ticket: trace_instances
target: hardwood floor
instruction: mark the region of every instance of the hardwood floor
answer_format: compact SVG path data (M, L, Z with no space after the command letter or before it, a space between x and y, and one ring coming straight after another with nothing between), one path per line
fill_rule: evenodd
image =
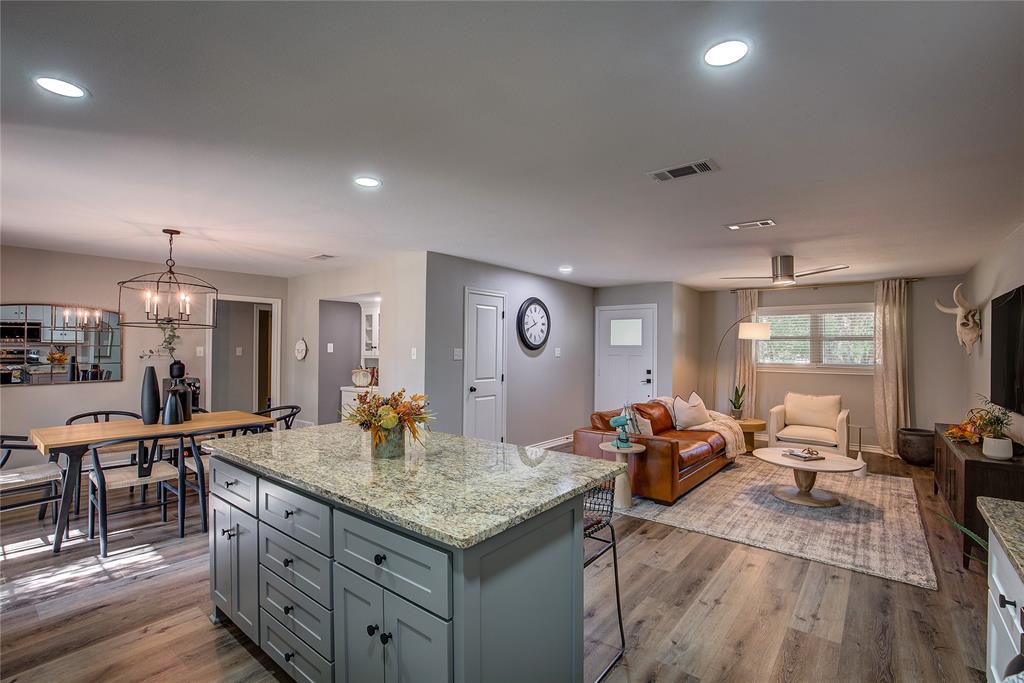
M930 470L918 470L885 458L871 458L871 471L914 477L940 590L931 591L630 517L618 517L620 575L627 642L627 654L605 680L613 682L704 681L984 681L985 577L980 563L962 570L958 536L939 515L948 513L932 491ZM199 533L196 500L191 498L186 538L177 539L175 519L161 525L157 512L112 517L109 558L97 558L98 543L85 540L85 517L72 523L72 539L58 557L50 553L51 529L30 510L11 512L0 520L0 672L3 681L287 681L286 675L233 627L214 627L209 621L207 537ZM612 656L617 639L610 552L587 570L585 631L588 682ZM126 499L116 496L112 508Z

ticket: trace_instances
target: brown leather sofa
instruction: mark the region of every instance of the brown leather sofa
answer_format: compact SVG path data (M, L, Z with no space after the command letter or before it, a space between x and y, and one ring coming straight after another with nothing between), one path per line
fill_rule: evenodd
M672 504L685 493L707 479L728 464L724 438L716 432L685 430L676 430L670 410L661 402L635 403L634 408L639 415L650 421L655 436L629 435L632 441L647 446L644 453L630 456L629 473L633 494L648 498L664 504ZM574 453L613 461L616 455L600 450L598 443L615 440L616 432L608 421L621 413L620 409L592 413L591 418L591 429L577 429L573 435Z

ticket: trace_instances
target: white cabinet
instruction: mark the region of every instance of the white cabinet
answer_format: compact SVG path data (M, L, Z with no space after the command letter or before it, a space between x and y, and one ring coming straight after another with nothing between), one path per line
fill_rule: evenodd
M996 536L990 530L989 538L987 637L987 680L991 683L997 683L1003 680L1006 667L1015 656L1020 654L1024 639L1024 625L1022 621L1024 609L1024 585Z
M358 395L362 393L375 393L379 390L377 386L365 387L345 386L340 388L341 395L340 404L340 408L343 414L348 409L355 406L358 400Z
M364 358L375 358L379 357L380 326L380 309L379 305L361 305L362 318L361 331L361 356Z

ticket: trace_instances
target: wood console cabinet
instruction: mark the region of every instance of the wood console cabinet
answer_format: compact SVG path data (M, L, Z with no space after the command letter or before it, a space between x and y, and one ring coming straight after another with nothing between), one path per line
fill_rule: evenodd
M1012 500L1024 500L1024 458L1016 457L1009 461L999 461L986 458L982 455L980 444L975 445L952 441L944 435L950 424L936 423L935 431L934 491L946 501L953 519L984 539L988 534L988 527L977 508L976 499L979 495ZM963 567L968 568L970 560L969 554L976 545L967 535L963 533Z

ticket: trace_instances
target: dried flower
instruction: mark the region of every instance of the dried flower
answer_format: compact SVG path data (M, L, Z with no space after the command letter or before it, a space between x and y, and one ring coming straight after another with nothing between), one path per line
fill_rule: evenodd
M357 425L365 431L370 431L375 444L381 444L385 438L384 430L398 429L408 430L414 440L421 442L421 433L417 425L424 425L434 417L426 410L427 398L425 394L414 394L407 400L404 388L386 397L378 393L364 392L357 395L357 402L354 407L341 411L342 418L346 421Z

